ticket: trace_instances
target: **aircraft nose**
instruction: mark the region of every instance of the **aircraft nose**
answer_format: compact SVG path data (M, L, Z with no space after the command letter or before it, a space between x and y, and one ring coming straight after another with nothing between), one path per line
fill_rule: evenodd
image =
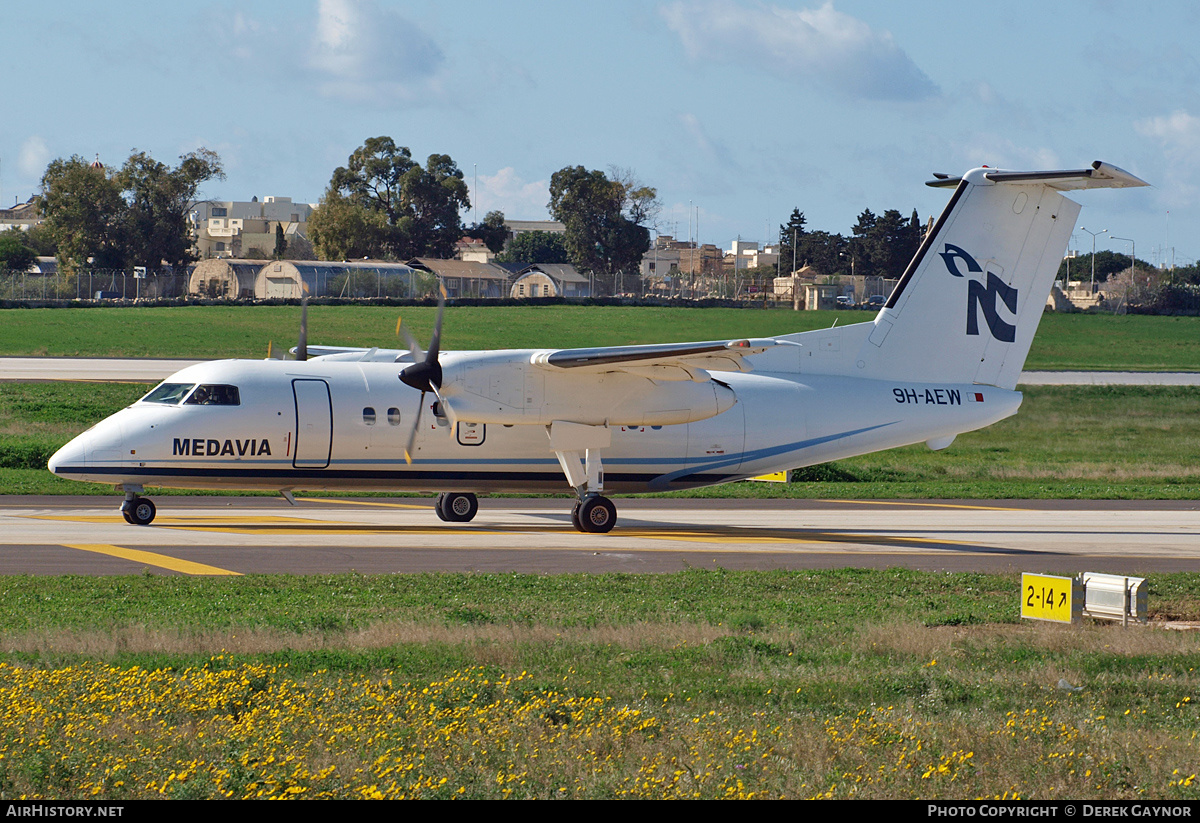
M71 469L81 469L87 467L86 450L82 437L76 437L54 453L50 458L47 465L48 470L57 475L63 475L71 473Z

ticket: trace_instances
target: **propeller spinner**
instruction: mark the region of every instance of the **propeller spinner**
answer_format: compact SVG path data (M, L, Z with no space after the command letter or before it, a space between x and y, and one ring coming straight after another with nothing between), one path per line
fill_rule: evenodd
M426 393L431 392L437 397L439 411L450 419L452 433L454 420L451 409L440 392L443 379L443 372L438 357L440 350L440 339L446 294L444 286L439 281L438 309L434 328L428 349L423 354L419 345L408 330L399 321L396 330L404 335L416 362L402 370L398 378L407 385L421 392L417 413L405 449L405 461L411 464L411 457L423 410Z

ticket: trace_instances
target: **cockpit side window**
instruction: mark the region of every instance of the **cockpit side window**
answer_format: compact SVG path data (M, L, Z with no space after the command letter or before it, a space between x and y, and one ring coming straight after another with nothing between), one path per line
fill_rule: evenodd
M167 404L178 404L196 384L170 383L163 382L144 397L141 402L149 402Z
M216 385L202 384L196 388L183 404L188 405L210 405L233 406L240 405L239 389L235 386L215 384Z

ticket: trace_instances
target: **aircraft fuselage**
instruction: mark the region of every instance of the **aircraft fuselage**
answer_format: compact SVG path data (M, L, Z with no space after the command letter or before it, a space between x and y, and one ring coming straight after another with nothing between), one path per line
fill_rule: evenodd
M399 363L314 361L218 361L191 367L168 378L165 385L237 387L237 404L210 405L140 401L80 435L53 457L50 470L63 477L122 485L212 489L528 492L570 492L545 428L556 419L555 402L570 402L575 410L607 404L611 410L631 409L626 418L607 423L612 445L604 450L604 488L614 492L647 492L705 486L917 442L945 440L1016 413L1021 394L989 386L911 383L834 376L767 373L722 374L720 382L662 382L616 373L609 381L581 380L579 393L598 392L593 403L576 393L551 401L534 386L537 368L505 370L495 389L506 396L487 396L492 387L463 387L454 402L466 410L455 423L425 411L410 465L403 452L421 394L398 381ZM649 396L705 404L674 409L640 402L639 382ZM511 363L529 363L531 352L508 352ZM655 422L683 417L689 422Z

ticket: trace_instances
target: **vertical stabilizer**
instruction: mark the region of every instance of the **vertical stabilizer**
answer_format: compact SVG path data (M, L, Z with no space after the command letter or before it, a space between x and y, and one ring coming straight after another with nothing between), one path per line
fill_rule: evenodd
M874 328L860 350L856 370L860 376L921 382L979 383L1014 389L1081 206L1059 192L1079 188L1145 186L1143 181L1115 167L1097 161L1090 169L1017 173L978 167L959 179L942 178L929 185L956 187L953 196L874 322Z

